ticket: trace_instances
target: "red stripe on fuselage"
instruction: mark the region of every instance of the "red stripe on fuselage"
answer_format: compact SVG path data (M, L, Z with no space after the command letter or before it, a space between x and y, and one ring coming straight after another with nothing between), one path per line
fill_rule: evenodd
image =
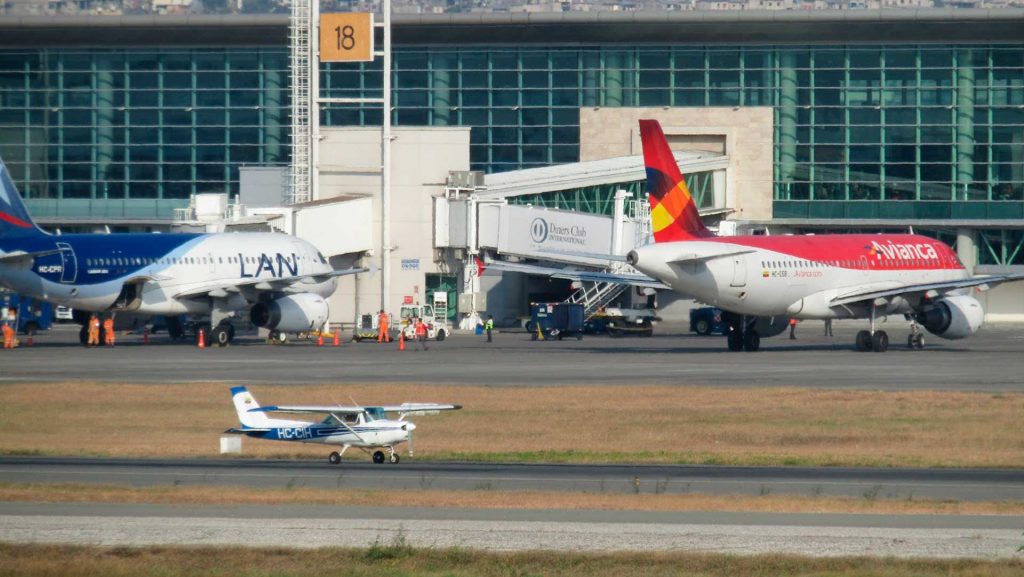
M33 226L31 224L14 216L4 212L0 212L0 219L13 225L23 228L30 228Z
M766 251L771 251L787 257L824 263L828 266L840 268L879 270L963 270L963 266L949 246L934 239L917 235L850 235L743 236L705 238L700 241L726 243ZM772 258L765 254L764 259Z

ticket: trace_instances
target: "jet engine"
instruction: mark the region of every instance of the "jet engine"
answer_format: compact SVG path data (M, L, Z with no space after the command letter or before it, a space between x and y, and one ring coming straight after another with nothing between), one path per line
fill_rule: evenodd
M960 339L972 335L982 326L984 319L983 308L977 299L968 295L955 295L942 298L935 301L921 312L914 315L915 320L931 333L946 339Z
M321 328L327 321L329 310L328 304L323 297L310 293L302 293L283 297L271 301L258 303L252 307L250 314L251 322L257 326L281 332L300 332Z

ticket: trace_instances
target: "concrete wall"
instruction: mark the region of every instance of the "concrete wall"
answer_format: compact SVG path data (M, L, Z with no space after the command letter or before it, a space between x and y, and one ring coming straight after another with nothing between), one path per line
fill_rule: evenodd
M620 156L642 154L637 120L651 118L659 120L672 148L681 150L711 148L716 151L721 151L721 138L725 139L725 152L730 158L726 187L726 206L735 209L728 219L772 219L773 145L773 111L771 107L737 107L655 108L580 108L580 161L595 160Z
M425 274L430 273L457 273L456 263L435 263L433 244L433 197L443 194L445 181L450 170L469 170L469 128L453 127L393 128L390 216L391 256L391 289L385 300L385 309L397 315L404 296L409 295L419 302L425 302ZM363 195L372 198L372 254L363 258L361 264L381 267L381 240L380 169L381 161L380 130L371 128L322 128L319 199L345 195ZM330 301L332 322L354 322L360 314L375 312L381 308L381 272L371 275L366 274L340 279L338 289ZM353 224L342 221L334 224L339 235Z

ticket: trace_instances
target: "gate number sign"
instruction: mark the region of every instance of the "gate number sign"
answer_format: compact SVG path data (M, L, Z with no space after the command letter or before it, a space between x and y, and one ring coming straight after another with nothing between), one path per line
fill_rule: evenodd
M373 60L374 42L373 13L328 13L321 15L320 24L320 62L367 62Z

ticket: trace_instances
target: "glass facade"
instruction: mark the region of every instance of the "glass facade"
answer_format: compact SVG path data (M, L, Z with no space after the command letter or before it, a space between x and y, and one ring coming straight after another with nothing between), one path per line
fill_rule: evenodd
M821 218L1024 218L1024 45L909 45L692 47L680 46L613 47L395 46L393 122L408 126L471 126L471 168L494 172L578 161L580 107L693 106L773 106L775 111L774 192L776 217ZM178 48L0 50L0 151L19 185L30 198L88 202L181 200L196 192L237 190L239 165L288 163L289 96L286 47ZM321 74L322 95L334 97L380 96L382 77L379 58L374 64L326 65ZM379 125L379 105L332 105L321 113L324 125ZM1000 246L1013 246L1016 239L999 239Z
M134 50L66 50L0 51L0 153L26 198L62 200L65 206L91 206L103 213L103 203L84 204L79 201L108 200L112 207L120 201L187 199L193 193L237 191L239 166L247 164L287 164L290 101L286 50L254 49ZM146 206L161 207L180 204L142 203Z

